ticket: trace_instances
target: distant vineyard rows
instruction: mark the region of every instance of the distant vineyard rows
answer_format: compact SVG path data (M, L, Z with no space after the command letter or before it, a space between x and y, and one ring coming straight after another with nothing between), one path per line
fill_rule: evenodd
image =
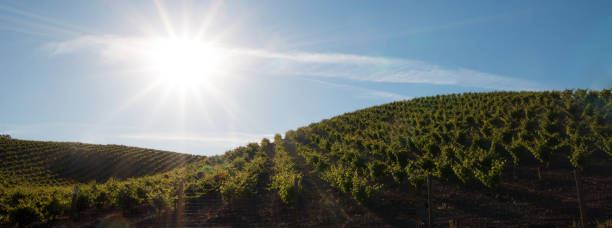
M0 186L8 187L25 184L32 185L57 185L70 184L95 180L101 183L112 177L123 178L151 175L173 169L203 158L199 156L117 145L97 145L77 143L51 142L46 142L11 139L5 137L0 139L0 174L3 178L0 182Z

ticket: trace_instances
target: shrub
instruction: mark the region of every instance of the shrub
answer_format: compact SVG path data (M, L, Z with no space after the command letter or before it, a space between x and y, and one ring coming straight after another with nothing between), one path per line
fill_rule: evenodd
M331 166L329 170L325 171L323 174L323 179L329 183L333 187L343 192L347 193L350 189L351 184L350 181L350 172L346 169L342 167L336 166Z
M273 176L270 188L278 190L279 195L281 199L284 203L290 203L295 201L301 190L302 184L301 186L302 175L292 170L288 171L278 172Z
M26 226L32 223L36 222L41 221L42 215L36 206L30 203L20 203L17 207L10 209L8 215L9 221L21 227Z
M141 199L137 197L136 191L131 187L129 186L131 185L126 184L120 188L117 194L116 205L122 210L124 214L132 214L136 212L137 208L140 204L141 203Z
M8 201L9 206L13 206L13 207L18 205L22 200L26 199L26 195L22 192L20 191L16 191L12 193L9 198L9 203Z
M90 193L86 191L82 191L78 193L76 201L76 209L78 212L83 211L91 207L92 201Z
M471 181L472 174L471 170L471 166L468 166L466 162L463 162L463 164L458 163L454 163L452 166L452 170L462 183L467 183L470 179Z
M108 203L109 199L107 193L103 191L102 191L98 193L96 197L95 195L94 202L95 206L100 209L101 208L102 208Z
M375 161L368 164L368 167L371 179L378 180L382 180L385 174L386 165L383 163L379 161Z
M149 193L147 198L148 198L149 205L154 209L157 214L161 214L162 213L171 206L172 200L169 193L167 192L160 191L156 191L152 193Z
M136 194L138 198L142 200L146 200L147 198L147 193L148 193L146 189L141 186L138 186L136 189Z
M243 171L241 172L237 172L232 175L227 177L221 184L219 189L222 196L223 200L230 201L235 198L242 196L244 192L246 192L246 184L248 177L248 173Z
M66 205L61 202L58 198L54 197L52 197L47 203L44 207L43 212L44 217L49 220L54 220L61 216L64 212L66 208Z
M265 168L266 159L262 157L258 157L253 159L249 162L245 164L243 171L237 171L232 175L227 176L220 186L220 191L224 200L228 201L235 198L244 196L248 194L252 194L256 193L256 189L255 189L261 175L264 172Z

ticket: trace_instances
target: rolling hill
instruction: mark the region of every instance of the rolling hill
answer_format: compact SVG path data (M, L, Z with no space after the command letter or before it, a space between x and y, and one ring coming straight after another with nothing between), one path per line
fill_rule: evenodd
M204 157L164 151L117 145L100 145L64 142L48 142L14 139L4 135L0 140L0 174L3 178L0 182L0 186L9 187L20 185L28 185L32 186L43 185L62 185L88 182L93 181L103 182L112 177L121 179L144 176L165 172L195 161L203 159Z
M4 224L63 225L83 226L129 224L136 226L381 226L419 227L431 221L435 226L566 226L580 223L583 216L585 227L612 222L612 129L612 97L609 90L591 91L578 89L562 91L469 93L433 96L395 102L352 112L286 132L284 138L277 134L272 142L267 139L231 150L222 155L207 158L120 146L104 146L73 143L50 143L3 138L0 145L2 178L8 177L0 191L0 219ZM72 194L74 185L79 186L78 194ZM25 188L29 183L38 184L36 188Z

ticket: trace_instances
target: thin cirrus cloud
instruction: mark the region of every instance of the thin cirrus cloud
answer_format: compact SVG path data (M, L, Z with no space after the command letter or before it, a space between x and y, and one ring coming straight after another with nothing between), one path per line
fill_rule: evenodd
M418 83L438 85L446 85L501 90L535 90L541 88L541 85L529 80L514 78L463 68L450 68L417 60L337 53L289 52L272 51L260 49L244 48L223 48L224 52L238 60L232 62L233 67L254 73L298 76L303 77L312 76L340 78L359 81L390 83ZM144 58L146 54L145 50L148 38L138 37L96 36L82 36L71 40L46 44L44 48L54 55L66 54L84 51L90 51L99 55L106 63L127 63Z

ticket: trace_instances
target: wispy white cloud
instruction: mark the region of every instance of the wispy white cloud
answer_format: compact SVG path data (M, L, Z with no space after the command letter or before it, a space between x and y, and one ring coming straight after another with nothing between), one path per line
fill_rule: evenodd
M100 56L105 61L112 63L116 63L125 62L131 64L131 63L146 54L146 46L149 41L142 38L132 37L121 37L108 35L106 36L99 36L85 35L70 40L59 42L51 42L44 45L43 49L54 55L69 54L77 52L91 52Z
M368 94L376 97L387 98L393 100L405 100L412 99L412 97L399 94L390 92L374 90L372 90L367 93Z
M271 73L293 75L311 75L329 77L338 77L361 81L400 83L420 83L442 85L453 85L493 89L512 90L532 90L539 87L535 82L492 74L464 68L447 68L437 65L415 60L369 56L334 53L280 53L261 50L246 50L239 52L250 56L278 60L273 62L266 68L262 68Z
M535 82L523 79L519 79L465 68L456 68L446 67L417 60L339 53L289 52L272 51L259 49L245 48L222 48L231 58L233 68L243 70L247 72L293 76L313 76L341 78L360 81L392 83L421 83L439 85L449 85L504 90L533 90L542 87ZM82 36L75 39L61 42L49 43L44 47L53 54L63 54L81 51L92 51L100 55L105 61L123 63L133 62L143 59L146 54L147 43L150 39L139 37L96 36Z
M314 79L307 79L307 80L319 83L330 87L341 88L346 88L363 92L357 96L362 97L383 98L393 100L408 100L413 98L411 97L396 93L379 90L372 89L346 84L342 84L326 81Z

